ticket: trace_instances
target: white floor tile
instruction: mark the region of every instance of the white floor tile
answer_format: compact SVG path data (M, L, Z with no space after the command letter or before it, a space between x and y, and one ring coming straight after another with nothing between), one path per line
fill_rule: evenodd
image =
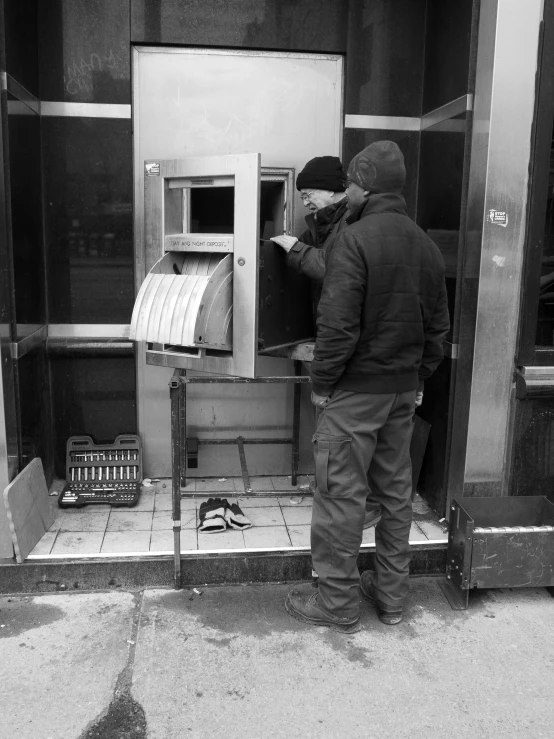
M252 522L253 526L284 526L285 522L279 506L273 507L241 507L245 514Z
M173 552L174 546L173 532L166 530L152 531L150 543L150 552L163 551ZM182 530L180 536L181 551L197 550L197 537L196 530Z
M244 539L242 531L232 530L229 529L223 532L213 534L209 534L202 532L198 532L198 550L215 550L244 549Z
M80 509L64 509L60 518L58 527L60 531L76 531L83 532L88 531L93 532L104 531L106 527L111 511L111 507L102 507L101 511L95 507L88 506Z
M286 507L282 505L281 508L286 524L291 526L298 525L306 525L311 524L312 516L312 511L311 507Z
M245 544L246 548L263 548L290 547L291 543L286 526L270 526L248 529L243 531Z
M297 526L287 526L292 545L299 547L310 547L310 539L311 525L299 525Z
M53 554L99 554L105 532L89 531L84 532L59 532L51 552Z
M150 547L150 541L151 531L129 531L107 532L104 537L101 550L102 553L148 552Z
M50 530L45 533L30 553L32 555L45 555L50 554L51 551L58 533L57 530Z
M113 510L110 515L106 530L110 532L117 531L151 531L153 514L151 511L145 512L134 512L130 510Z

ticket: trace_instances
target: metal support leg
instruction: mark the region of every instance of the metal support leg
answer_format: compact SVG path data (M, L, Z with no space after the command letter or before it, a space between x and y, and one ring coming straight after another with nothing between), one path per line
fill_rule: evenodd
M187 482L186 478L188 445L187 436L187 382L180 381L179 422L181 439L179 469L180 469L179 484L181 489L185 489ZM186 370L181 370L181 377L186 378Z
M469 600L469 590L462 590L453 585L449 579L445 578L439 578L438 583L443 593L444 594L453 610L465 610L468 608Z
M181 569L180 546L181 522L180 475L181 434L180 415L180 391L179 370L175 370L170 383L171 428L172 476L172 511L174 542L174 589L181 589Z
M292 446L291 469L291 483L293 486L297 484L297 475L299 464L299 458L300 454L299 447L300 421L301 383L295 382L293 385L293 427ZM302 364L299 360L295 360L294 365L295 376L301 376Z

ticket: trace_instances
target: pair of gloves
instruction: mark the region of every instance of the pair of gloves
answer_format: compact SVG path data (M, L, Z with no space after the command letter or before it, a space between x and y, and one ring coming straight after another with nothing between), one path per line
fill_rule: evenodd
M234 529L240 530L252 527L252 523L243 513L238 504L230 504L227 499L215 498L210 498L200 505L198 530L207 533L217 533L225 530L228 526Z

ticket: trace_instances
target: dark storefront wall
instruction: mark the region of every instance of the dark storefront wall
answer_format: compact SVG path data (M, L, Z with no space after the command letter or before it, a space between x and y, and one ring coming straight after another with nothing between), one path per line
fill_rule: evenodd
M129 323L134 299L132 231L132 149L130 52L132 44L205 46L346 54L344 116L395 117L413 121L469 94L469 64L473 1L452 2L401 0L393 5L387 2L295 1L176 2L153 0L54 0L37 5L37 32L28 36L31 44L40 39L34 80L28 70L25 77L44 103L41 119L46 264L48 284L49 362L57 474L64 473L65 441L71 435L85 433L107 441L122 432L136 432L135 364L131 346L120 340L117 349L102 337L121 337L120 329ZM372 142L384 138L395 140L405 154L408 176L405 192L409 212L425 229L459 229L465 132L459 118L455 128L420 131L393 126L345 127L342 156L346 166L355 153ZM443 505L451 364L448 360L429 387L423 415L434 424L422 480L438 506ZM456 278L451 278L451 305L454 309ZM436 150L448 167L437 168ZM75 103L94 106L75 111Z
M547 2L545 9L542 52L540 60L535 125L527 243L524 271L524 285L517 360L518 369L514 418L510 491L511 495L546 495L554 502L554 291L553 287L554 265L554 75L554 6Z
M43 360L50 374L57 472L63 474L66 437L85 432L105 441L122 432L136 431L135 364L131 345L121 340L121 328L129 324L133 300L132 207L132 148L130 54L132 44L186 45L346 54L343 157L346 166L355 153L374 140L388 138L397 141L405 156L409 174L406 191L409 212L425 229L463 232L471 118L459 105L472 91L472 23L475 31L477 1L408 0L364 2L290 0L217 2L146 0L52 0L25 6L27 16L17 15L13 28L33 25L33 8L38 8L37 30L27 34L26 41L35 50L13 68L44 104L40 123L42 148L47 296L46 316L52 330L47 361L37 355L26 375L38 374ZM468 351L459 360L447 359L428 388L422 413L434 426L422 475L425 487L439 509L443 504L450 474L446 450L458 441L448 436L453 413L462 432L468 413L468 386L464 392L451 370L465 363L463 376L470 384L472 356ZM449 254L449 294L453 312L452 353L461 339L469 346L476 308L478 278L469 276L465 262L477 259L461 240ZM348 116L394 116L413 121L423 117L424 131L408 126L352 125ZM464 439L459 438L456 458L463 484ZM441 106L451 106L437 124L432 117ZM70 103L96 106L78 110Z
M39 4L38 22L40 41L40 98L49 103L86 103L126 106L131 100L130 44L189 45L347 54L345 113L379 115L419 116L421 112L425 29L425 1L403 0L393 13L387 2L349 3L338 0L243 2L182 2L110 0L60 0ZM133 302L132 223L132 132L130 119L68 116L62 107L45 106L42 124L50 323L57 332L100 336L112 327L129 324ZM133 357L99 358L72 355L72 341L68 341L65 356L59 346L51 359L57 471L62 473L65 441L70 434L88 433L97 438L112 438L118 433L135 431L135 370ZM342 155L345 162L371 141L386 137L397 140L404 152L410 174L406 194L411 216L416 215L419 132L346 130ZM93 410L93 399L102 403L103 415ZM99 370L117 361L115 372Z

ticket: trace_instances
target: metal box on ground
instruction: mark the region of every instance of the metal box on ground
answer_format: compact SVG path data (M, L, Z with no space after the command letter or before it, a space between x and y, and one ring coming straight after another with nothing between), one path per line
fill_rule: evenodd
M460 501L455 499L452 504L448 547L446 580L442 583L444 592L454 609L467 609L469 591L473 589L528 587L554 587L554 505L544 496L509 497L465 498Z

